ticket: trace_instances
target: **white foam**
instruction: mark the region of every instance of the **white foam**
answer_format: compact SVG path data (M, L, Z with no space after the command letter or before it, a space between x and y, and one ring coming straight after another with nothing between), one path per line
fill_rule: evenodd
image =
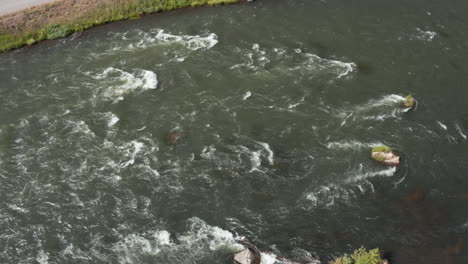
M366 109L378 107L386 105L392 105L401 104L405 99L405 98L399 95L393 94L389 94L391 95L386 95L381 98L382 99L375 100L371 100L366 104L363 106L359 108L361 109Z
M467 138L467 137L462 131L462 130L458 124L455 124L455 127L457 131L460 135L461 137L462 135L462 138L466 140Z
M252 47L252 50L257 51L259 51L259 44L255 43L254 43Z
M92 132L88 126L84 121L80 120L76 121L69 120L65 121L67 122L66 126L67 128L70 127L72 128L71 134L84 134L93 137L95 136L94 132Z
M350 178L347 182L353 182L362 181L362 180L378 176L381 176L390 177L394 175L396 171L396 167L390 167L388 168L383 170L367 172L365 173L355 175Z
M344 62L336 60L326 59L320 57L314 54L306 53L304 54L311 64L308 65L315 68L317 67L326 69L328 68L333 69L336 74L337 74L337 78L339 79L348 75L351 73L355 72L357 70L357 66L355 63L351 62Z
M268 143L256 141L256 142L262 146L265 151L266 151L267 155L268 162L272 165L274 164L274 154L270 147Z
M413 108L409 107L405 107L407 108L403 108L402 111L406 113L407 112L408 112Z
M447 131L448 130L446 125L439 121L436 121L436 122L443 130Z
M9 209L14 211L18 213L24 213L22 214L29 213L29 210L22 207L20 207L14 204L7 204L8 208ZM26 189L26 186L25 187ZM24 193L24 190L23 191Z
M391 95L386 95L378 99L372 99L363 104L342 109L337 113L337 117L345 119L342 123L342 125L346 124L347 119L354 115L353 121L357 118L362 120L383 121L389 118L402 118L397 114L401 113L401 106L405 98L399 95L393 94L389 94Z
M159 245L171 245L172 243L170 241L170 233L168 231L164 230L160 231L158 231L154 233L154 236L156 240Z
M157 76L154 72L146 70L141 70L143 74L143 83L142 87L145 89L153 89L157 88L158 80L157 81Z
M116 252L118 257L118 263L123 264L131 264L138 263L138 260L143 256L153 256L158 254L161 250L155 242L154 244L149 240L141 236L134 234L130 234L121 241L118 242L114 247L114 252Z
M108 114L107 112L108 120L108 127L113 127L120 119L114 114L110 112Z
M292 109L295 108L304 102L305 98L306 97L302 97L300 101L294 104L290 104L288 105L288 109Z
M209 33L198 35L178 35L167 32L161 29L153 29L149 31L144 31L138 30L136 37L127 38L126 35L132 34L135 32L133 31L128 32L120 36L124 43L128 43L124 48L120 47L115 47L115 51L122 49L126 50L145 49L163 45L166 45L172 47L177 44L193 51L210 49L218 43L218 39L217 35L213 33ZM186 56L176 57L176 60L181 61L185 60Z
M48 259L49 261L49 257L48 255L45 251L41 249L38 253L36 257L36 261L40 264L47 264L49 263Z
M353 193L347 190L340 186L334 184L330 184L326 186L322 186L318 187L315 191L307 193L305 196L305 199L312 203L313 206L322 206L329 207L335 205L335 199L348 200Z
M68 115L71 111L68 109L66 109L62 115L63 116Z
M98 80L102 80L104 83L100 86L104 86L106 87L102 93L104 97L112 99L116 102L124 99L124 95L139 90L143 91L144 90L153 89L157 88L158 82L156 73L147 70L137 69L132 72L132 73L125 71L112 67L107 67L109 68L104 69L102 73L95 75L94 78Z
M248 91L243 95L242 100L245 100L249 98L250 96L251 98L252 93L249 91Z
M347 141L330 142L327 144L327 148L332 149L354 149L371 148L376 147L382 145L380 142L375 142L367 143L354 140L349 140Z
M230 69L235 70L246 71L263 77L267 76L274 77L286 74L295 74L296 76L298 71L303 75L312 75L324 73L335 74L337 79L343 78L358 70L357 69L357 65L352 62L344 62L336 60L322 58L314 54L308 53L304 53L299 48L289 52L283 48L261 49L258 44L253 44L252 49L244 50L238 49L243 56L243 62L231 66ZM266 66L270 65L270 61L273 66L267 69Z
M112 249L116 254L118 259L118 263L123 264L143 263L149 257L156 257L160 255L165 259L169 258L175 263L191 263L195 260L201 261L203 257L212 254L210 251L219 251L231 254L245 248L237 242L233 234L216 226L211 226L207 224L199 218L193 217L188 220L189 224L189 229L184 234L177 237L177 243L171 241L171 234L165 230L156 230L143 235L130 234L120 241L115 244Z
M424 31L419 28L416 28L416 33L413 37L413 38L421 40L428 42L431 42L437 35L437 33L432 31Z
M360 164L358 171L350 176L347 180L342 183L325 185L317 187L314 191L306 193L304 198L309 202L306 206L320 206L329 207L334 205L337 200L341 202L349 202L356 194L352 187L357 187L360 193L364 193L367 191L375 192L374 187L372 183L367 180L370 178L381 176L382 177L391 177L395 175L396 167L389 167L383 170L363 172L364 166Z
M136 141L131 141L130 143L126 143L122 147L118 147L123 150L126 155L130 157L130 159L124 162L122 162L120 163L120 167L123 168L127 167L130 165L134 164L136 156L142 149L144 145L143 143Z
M215 46L218 42L218 38L216 34L212 33L200 35L193 35L195 36L187 35L176 35L164 32L164 30L157 30L157 35L156 33L155 39L162 42L170 44L177 43L181 43L186 47L192 50L209 49Z
M200 155L202 157L208 159L210 159L214 157L216 150L216 148L212 145L208 146L208 147L206 146L204 147Z
M255 151L251 152L251 161L252 167L250 171L251 172L258 170L259 170L258 168L260 167L261 163L261 151Z
M363 120L367 120L380 121L384 121L386 119L390 118L394 118L397 116L393 113L391 114L386 114L376 115L366 116L362 117Z
M277 263L276 255L271 253L263 253L262 251L261 256L261 260L260 264L273 264Z

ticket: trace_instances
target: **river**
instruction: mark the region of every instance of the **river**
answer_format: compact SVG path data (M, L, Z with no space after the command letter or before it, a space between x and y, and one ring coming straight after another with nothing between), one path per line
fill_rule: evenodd
M394 263L468 263L468 250L462 245L468 243L468 74L468 5L466 1L417 0L371 1L260 0L253 3L175 11L101 26L60 40L49 41L0 55L0 263L232 263L232 253L240 249L237 238L246 236L264 252L263 264L274 263L275 256L292 257L311 253L319 255L324 262L362 246L379 249ZM370 159L370 148L384 143L402 154L402 162L397 168L387 167ZM417 99L417 107L411 112L402 112L401 101L409 94Z

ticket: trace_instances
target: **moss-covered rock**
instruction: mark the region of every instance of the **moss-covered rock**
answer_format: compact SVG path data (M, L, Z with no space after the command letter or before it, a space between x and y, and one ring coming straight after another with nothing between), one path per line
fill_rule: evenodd
M390 152L390 148L388 146L382 145L380 146L374 147L372 150L372 152L383 152L387 153Z
M375 160L389 166L395 166L399 165L400 160L400 157L394 153L393 153L389 147L382 145L383 146L374 147L371 152L371 157Z
M410 95L408 95L403 102L404 107L409 108L413 108L415 104L415 99Z

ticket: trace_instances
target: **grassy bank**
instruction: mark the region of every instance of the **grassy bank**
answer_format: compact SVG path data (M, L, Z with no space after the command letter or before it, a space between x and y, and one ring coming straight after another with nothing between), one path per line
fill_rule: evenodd
M207 5L221 5L239 2L242 0L99 0L69 0L55 2L6 15L0 18L0 52L6 51L27 45L31 45L42 40L59 38L67 36L75 32L79 32L97 25L103 24L114 21L139 18L141 15L187 7L197 7Z

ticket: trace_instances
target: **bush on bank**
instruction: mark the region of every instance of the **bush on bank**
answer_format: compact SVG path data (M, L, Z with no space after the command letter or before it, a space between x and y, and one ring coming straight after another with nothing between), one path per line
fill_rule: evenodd
M350 256L346 255L342 257L337 258L329 263L330 264L381 264L386 262L386 261L382 259L379 249L366 250L366 249L362 247L354 251L354 253Z
M0 53L26 45L31 45L40 41L48 39L55 39L67 36L75 32L79 32L97 25L104 24L110 22L126 19L133 19L138 18L142 15L147 14L187 7L197 7L207 5L214 6L239 2L241 0L130 0L126 1L120 1L114 4L104 5L78 18L64 22L60 24L49 24L36 30L30 31L20 28L10 32L0 32ZM42 15L39 12L38 16Z

